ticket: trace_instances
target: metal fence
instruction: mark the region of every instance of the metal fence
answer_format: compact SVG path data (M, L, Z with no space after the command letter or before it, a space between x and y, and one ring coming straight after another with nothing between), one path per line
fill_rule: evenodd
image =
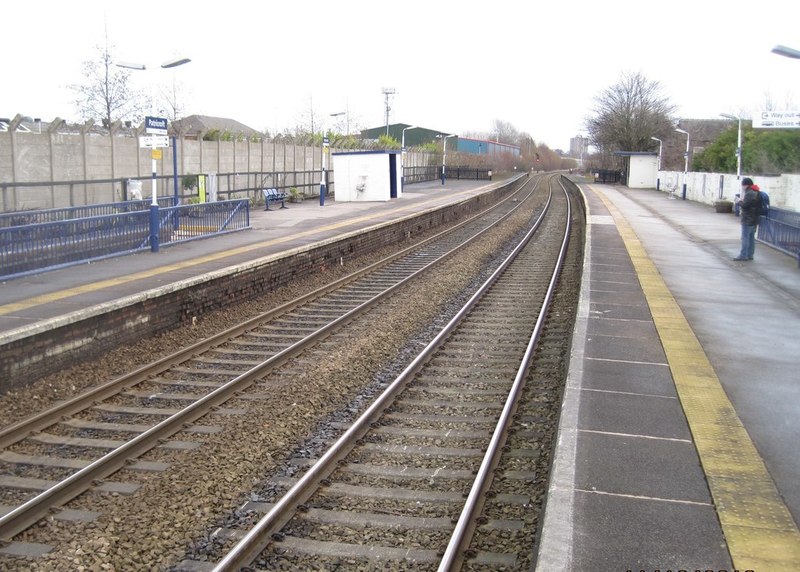
M0 228L0 279L10 279L43 271L138 251L150 247L150 214L149 210L111 214L59 221ZM159 242L163 246L176 243L250 228L249 213L249 200L235 200L165 208L160 210Z
M38 224L84 218L129 212L148 211L151 204L151 200L132 200L123 202L99 204L85 206L19 211L7 213L0 213L0 228ZM174 197L158 197L157 201L161 208L173 206Z
M161 213L161 228L172 226L174 231L167 241L161 243L162 246L209 236L242 230L250 228L249 209L249 200L245 199L193 205L185 205L163 209Z
M405 183L409 184L437 180L441 178L442 170L442 166L426 166L422 167L403 167ZM445 171L448 179L483 180L491 180L491 172L487 169L482 169L466 167L451 167L447 166Z
M436 180L440 178L441 174L441 166L418 166L416 167L403 167L403 175L405 184L410 184Z
M800 213L777 208L771 207L767 216L761 217L757 233L757 238L793 256L797 256L800 265Z
M464 167L451 167L447 166L445 171L447 179L483 180L491 180L491 171L487 169Z
M622 179L622 172L618 170L601 169L597 169L593 171L594 181L596 183L600 183L604 184L611 183L619 183Z

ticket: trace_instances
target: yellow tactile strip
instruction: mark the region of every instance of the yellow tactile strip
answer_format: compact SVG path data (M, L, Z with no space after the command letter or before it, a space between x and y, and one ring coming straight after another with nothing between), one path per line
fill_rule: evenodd
M667 358L682 406L686 416L709 486L735 568L742 571L769 572L800 572L800 533L753 443L737 415L704 351L679 307L635 233L618 209L599 191L592 189L603 202L613 217L638 275Z

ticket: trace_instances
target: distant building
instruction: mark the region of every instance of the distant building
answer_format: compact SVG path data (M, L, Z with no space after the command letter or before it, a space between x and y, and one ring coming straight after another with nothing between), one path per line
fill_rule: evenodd
M479 155L497 155L509 153L516 157L520 157L520 147L495 141L483 140L454 136L447 139L448 150ZM432 129L420 127L413 128L405 131L405 143L406 147L418 146L423 144L440 142L442 137L450 135L448 133ZM365 129L361 133L362 139L376 140L387 133L386 126ZM400 142L402 141L402 131L411 125L402 123L388 125L388 135Z
M443 136L451 135L448 133L422 127L415 127L414 129L410 129L405 132L405 143L407 147L419 146L429 143L439 142ZM361 139L376 140L382 136L387 135L387 126L383 126L366 129L361 131ZM410 124L400 123L397 123L388 125L388 135L400 143L403 139L403 129L411 126ZM451 137L448 141L448 149L455 149L455 144L451 141L457 137Z
M179 134L187 139L198 139L208 132L217 131L221 134L228 132L235 137L241 135L245 138L262 135L259 131L233 119L201 115L191 115L184 118L170 122L170 131Z
M458 138L457 151L467 153L482 155L488 155L493 156L508 153L516 157L520 157L520 147L518 146L492 141L467 138Z
M577 136L570 138L570 147L569 156L576 158L580 158L582 155L587 154L589 142L589 138L578 135Z

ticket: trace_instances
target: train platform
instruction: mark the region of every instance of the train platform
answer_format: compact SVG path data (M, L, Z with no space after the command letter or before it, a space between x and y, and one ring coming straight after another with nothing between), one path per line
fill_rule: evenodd
M322 208L316 199L287 205L285 210L273 204L271 212L258 207L251 209L251 230L164 247L157 253L143 252L36 274L0 284L0 342L63 323L66 316L84 312L93 307L113 306L116 301L148 291L180 288L182 281L205 274L219 271L336 238L344 234L360 231L426 210L461 201L495 187L503 182L450 180L444 186L438 181L406 185L402 199L380 203L355 202L341 203L328 199Z
M536 569L541 572L693 570L774 572L800 570L800 457L796 452L800 429L800 385L797 373L800 326L800 275L794 258L758 243L754 262L733 262L739 250L739 219L730 214L716 214L711 206L671 199L662 193L602 185L581 185L589 206L583 284Z

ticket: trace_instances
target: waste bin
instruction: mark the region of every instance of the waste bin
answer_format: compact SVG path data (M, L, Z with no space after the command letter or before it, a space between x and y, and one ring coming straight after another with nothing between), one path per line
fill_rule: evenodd
M142 200L142 180L137 180L129 179L127 182L127 188L128 200Z

